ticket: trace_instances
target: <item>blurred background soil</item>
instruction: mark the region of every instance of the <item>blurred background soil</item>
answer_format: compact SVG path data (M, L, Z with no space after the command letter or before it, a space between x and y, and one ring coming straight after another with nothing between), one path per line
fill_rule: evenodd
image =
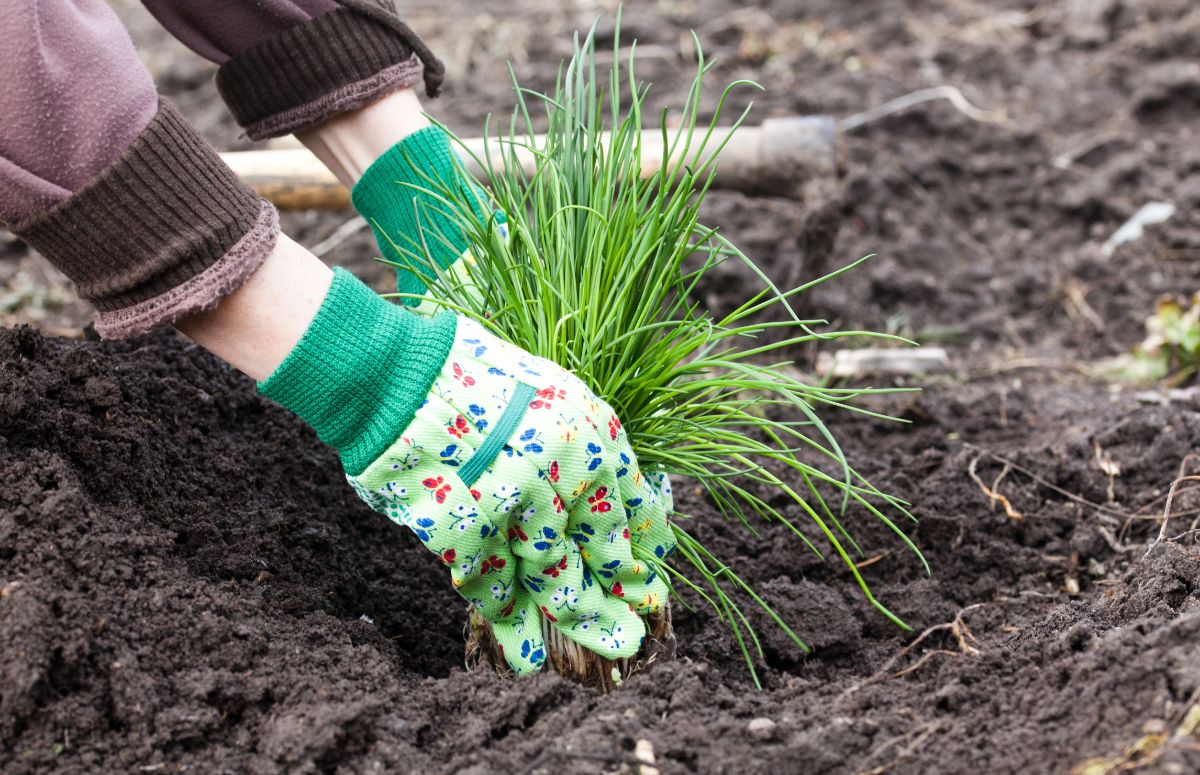
M804 296L805 312L843 327L895 332L949 349L952 372L915 381L925 392L880 399L875 406L911 422L890 426L859 417L828 417L851 461L880 487L912 501L920 523L908 530L930 559L932 577L863 515L864 571L877 596L917 630L902 634L865 605L840 567L800 553L786 531L767 527L759 540L715 518L697 520L694 532L761 590L817 652L801 656L761 618L763 691L755 691L729 632L704 608L676 613L682 658L636 677L606 699L545 674L520 683L462 671L462 606L417 541L356 502L332 454L298 420L258 397L251 383L168 331L123 344L82 341L90 312L60 275L11 236L0 241L0 500L0 772L625 772L636 740L650 740L662 772L1064 773L1092 758L1157 773L1200 771L1188 713L1200 691L1200 566L1193 539L1200 498L1182 486L1164 544L1151 551L1168 489L1200 433L1195 394L1161 394L1091 381L1082 364L1132 347L1158 296L1200 288L1200 9L1188 0L769 2L747 7L721 0L627 3L623 39L637 38L641 77L653 83L652 102L678 107L694 67L690 29L716 59L708 107L724 83L742 77L760 82L751 123L776 115L826 113L842 119L922 87L951 84L997 121L977 122L940 100L871 123L844 137L841 191L821 202L713 192L706 217L785 286L873 253L871 263ZM478 135L489 112L504 116L512 103L506 60L526 86L547 88L577 31L615 16L612 2L452 2L404 2L406 17L448 64L446 96L426 106L460 134ZM135 2L116 2L159 85L221 150L250 148L214 92L212 67L170 39ZM391 270L373 262L374 242L364 230L323 253L386 291ZM1173 201L1177 214L1109 256L1100 245L1147 201ZM326 245L351 212L285 213L284 230L308 246ZM717 310L755 289L751 275L730 264L701 290ZM682 485L681 508L711 518L712 506Z

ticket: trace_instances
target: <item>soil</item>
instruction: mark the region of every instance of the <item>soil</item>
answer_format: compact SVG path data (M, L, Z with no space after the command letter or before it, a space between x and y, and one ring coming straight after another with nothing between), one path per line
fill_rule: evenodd
M61 281L17 241L0 241L0 280L10 327L0 329L0 772L629 772L636 742L650 741L661 772L952 773L1064 773L1095 756L1154 772L1200 772L1200 752L1183 719L1200 694L1200 558L1193 539L1200 490L1183 482L1161 545L1156 543L1166 496L1200 433L1197 398L1093 382L1079 364L1127 349L1160 293L1191 294L1200 279L1200 64L1200 12L1190 0L1070 2L768 2L752 8L718 0L627 7L625 33L637 36L645 75L664 104L677 104L692 63L681 54L681 33L695 27L717 64L712 83L748 76L765 85L755 115L823 112L843 117L920 88L948 82L1005 121L984 124L936 101L870 124L845 137L842 195L821 203L714 192L708 217L782 282L807 278L870 252L877 260L806 295L806 308L841 325L901 332L949 348L952 372L911 382L924 390L872 401L909 424L827 416L850 460L879 487L911 500L919 522L906 528L930 561L931 576L873 521L854 516L864 540L863 570L876 596L916 630L905 634L869 608L839 565L801 552L785 530L765 525L759 538L719 520L691 484L676 487L695 534L760 590L815 651L805 657L755 614L764 645L757 691L726 628L706 609L675 609L680 658L633 677L606 698L545 673L520 682L462 669L463 607L417 540L356 502L332 453L301 422L257 395L251 382L169 331L128 342L100 343L79 335L87 309L61 301ZM464 133L511 102L497 68L508 57L530 86L546 85L576 30L608 5L447 3L416 6L409 20L443 51L453 77L436 113ZM160 84L221 148L245 147L211 87L212 68L171 42L138 8L118 3ZM1177 215L1106 258L1099 245L1140 206L1150 200L1174 201ZM361 233L325 255L385 287L388 270L371 264L369 237ZM284 229L312 246L350 217L349 213L288 213ZM751 280L732 266L702 291L713 308L730 304Z

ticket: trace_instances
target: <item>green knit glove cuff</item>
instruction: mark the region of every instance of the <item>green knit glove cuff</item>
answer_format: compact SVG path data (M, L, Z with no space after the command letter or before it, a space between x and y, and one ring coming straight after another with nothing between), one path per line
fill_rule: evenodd
M319 311L299 342L274 373L258 385L259 390L311 424L323 441L338 449L345 471L353 477L361 473L401 435L423 403L446 360L455 337L456 317L446 312L431 319L418 316L384 300L351 274L339 268Z
M476 215L482 224L488 216L478 203L487 201L487 196L473 180L456 171L456 157L446 132L438 126L429 126L409 135L393 146L370 166L352 189L351 196L353 205L373 227L383 258L412 268L397 268L397 287L399 292L419 295L425 293L427 281L436 277L431 268L401 253L395 246L422 255L428 250L430 258L442 269L448 268L459 259L468 246L465 234L449 208L435 197L410 187L414 186L436 192L441 187L469 185ZM411 298L400 300L407 306L416 306L421 300Z

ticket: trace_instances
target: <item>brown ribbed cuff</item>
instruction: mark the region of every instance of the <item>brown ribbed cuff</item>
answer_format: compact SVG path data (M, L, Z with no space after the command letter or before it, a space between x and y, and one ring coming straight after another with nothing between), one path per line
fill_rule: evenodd
M287 29L234 56L219 68L216 79L219 91L239 123L251 139L259 140L301 131L321 123L339 113L357 108L400 88L410 87L424 80L428 95L436 96L442 80L443 66L406 25L387 11L367 0L342 0L343 7Z
M214 150L190 127L169 102L160 99L158 114L119 157L80 190L49 210L15 226L12 231L46 257L76 283L79 295L98 308L97 329L107 337L129 336L175 320L186 314L215 306L219 299L236 289L258 267L273 248L278 227L274 207L261 199L227 167Z
M214 308L222 299L241 287L260 266L275 247L279 231L278 213L273 205L264 199L258 216L250 228L227 253L199 274L164 293L128 307L108 312L98 312L95 323L96 330L102 339L121 339L144 333L160 325L171 323L188 314Z

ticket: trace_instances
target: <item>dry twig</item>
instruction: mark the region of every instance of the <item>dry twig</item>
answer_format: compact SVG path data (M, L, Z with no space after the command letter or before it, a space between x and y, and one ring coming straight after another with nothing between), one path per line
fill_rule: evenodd
M1104 333L1106 329L1104 320L1088 302L1086 298L1086 288L1082 283L1076 280L1070 280L1065 283L1063 288L1067 303L1065 307L1068 316L1081 320L1089 325L1098 333Z
M316 245L311 248L311 252L318 257L322 258L352 237L367 228L368 224L364 218L356 216L341 224L328 236Z
M1200 735L1200 689L1196 689L1181 707L1165 728L1148 732L1134 742L1124 747L1119 755L1111 758L1094 757L1078 764L1070 770L1070 775L1112 775L1116 773L1142 770L1151 766L1170 750L1198 751L1200 746L1194 742Z

